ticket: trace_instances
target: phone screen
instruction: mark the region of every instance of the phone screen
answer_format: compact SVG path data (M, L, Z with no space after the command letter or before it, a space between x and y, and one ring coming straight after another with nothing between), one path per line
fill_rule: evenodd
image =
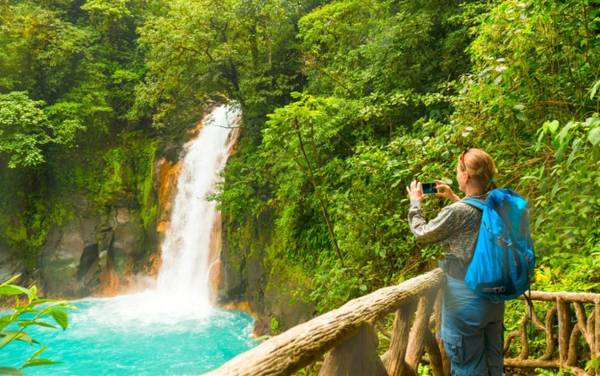
M434 183L422 183L423 193L428 194L437 193L436 184Z

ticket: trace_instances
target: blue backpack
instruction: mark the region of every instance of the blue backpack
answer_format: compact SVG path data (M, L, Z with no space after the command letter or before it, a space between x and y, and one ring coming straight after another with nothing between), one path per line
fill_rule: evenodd
M465 284L479 296L495 301L512 299L518 297L528 289L535 262L534 249L529 229L529 219L526 200L516 193L508 189L494 189L489 194L485 202L468 198L463 201L482 210L482 217L478 237L472 258L465 274Z

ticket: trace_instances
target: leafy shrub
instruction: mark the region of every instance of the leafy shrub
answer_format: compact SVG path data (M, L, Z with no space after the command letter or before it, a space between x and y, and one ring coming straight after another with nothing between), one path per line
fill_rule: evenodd
M16 304L9 314L0 315L0 351L15 341L19 341L32 345L42 346L32 354L19 368L5 367L0 367L0 374L21 375L24 368L30 367L56 364L55 361L39 357L47 346L43 346L26 332L27 328L34 326L55 329L59 327L66 331L68 324L68 318L67 311L74 308L72 304L62 301L38 298L38 289L34 286L27 288L13 284L20 276L16 276L0 284L0 298L11 297L16 297ZM24 296L24 300L18 299Z

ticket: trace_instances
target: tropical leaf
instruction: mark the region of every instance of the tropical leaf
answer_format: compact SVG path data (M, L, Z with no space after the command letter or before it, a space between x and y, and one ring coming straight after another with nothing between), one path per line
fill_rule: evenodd
M19 326L23 327L34 326L38 326L43 327L56 329L56 326L53 325L49 323L43 321L33 320L26 320L18 323Z
M21 295L23 294L28 296L32 293L29 289L19 286L7 284L5 285L0 286L0 295L12 296L15 295Z
M63 330L67 328L68 326L68 316L66 312L61 309L57 310L54 310L49 313L53 318L58 325L60 325Z
M0 286L2 286L6 285L11 284L17 280L21 275L22 274L17 274L6 281L0 284Z
M590 143L595 146L600 142L600 127L595 128L591 129L588 135L588 139Z
M37 358L28 361L21 367L24 368L36 366L51 365L60 364L60 362L54 361L49 359L41 358Z
M0 333L1 338L0 339L0 348L5 346L12 341L16 340L28 343L28 344L37 343L30 335L22 331L5 331Z

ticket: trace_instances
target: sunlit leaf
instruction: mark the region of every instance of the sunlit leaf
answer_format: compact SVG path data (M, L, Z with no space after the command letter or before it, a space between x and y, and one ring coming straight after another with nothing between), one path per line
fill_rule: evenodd
M52 311L49 313L53 318L58 325L60 325L63 330L67 328L68 326L68 316L66 312L62 310L54 310L56 311Z
M28 361L21 367L24 368L38 366L51 365L60 364L60 362L55 361L48 359L40 358L36 358Z
M595 82L595 83L590 90L590 99L593 99L595 96L597 92L597 91L600 87L600 80L599 80Z
M17 274L6 281L0 284L0 286L2 286L6 285L11 284L17 280L21 275L22 274Z
M28 295L32 292L29 289L22 287L14 285L2 285L4 286L0 286L0 295L5 295L9 296L16 295Z
M596 127L598 128L594 128L589 132L588 137L588 139L592 145L596 146L600 141L600 127Z
M30 344L37 343L30 335L22 331L4 331L0 333L0 348L5 346L9 343L16 340Z
M43 327L56 329L56 326L53 325L43 321L26 320L24 321L19 322L19 326L23 327L34 326L38 326Z

